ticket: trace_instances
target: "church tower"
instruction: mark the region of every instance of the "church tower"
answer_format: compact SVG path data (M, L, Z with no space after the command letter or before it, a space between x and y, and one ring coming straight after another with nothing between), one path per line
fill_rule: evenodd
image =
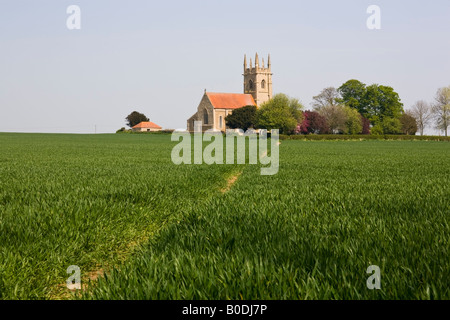
M255 61L255 66L253 67L251 57L249 67L247 64L247 58L245 54L244 59L244 93L252 95L258 107L268 100L272 99L272 79L271 66L270 53L268 59L267 68L264 63L264 59L263 57L261 66L258 55L256 52Z

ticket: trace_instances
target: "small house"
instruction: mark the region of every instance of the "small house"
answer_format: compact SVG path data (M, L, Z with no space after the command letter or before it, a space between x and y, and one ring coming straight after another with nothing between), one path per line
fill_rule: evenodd
M162 127L154 123L149 121L150 122L142 122L132 127L132 131L135 132L152 132L161 131L162 129Z

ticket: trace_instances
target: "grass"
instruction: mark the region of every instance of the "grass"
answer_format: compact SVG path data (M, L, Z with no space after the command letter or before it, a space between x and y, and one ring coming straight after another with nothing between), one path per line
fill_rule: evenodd
M0 299L55 299L68 297L64 283L67 278L66 269L71 265L79 265L84 275L96 270L108 269L127 258L134 249L154 235L173 219L226 185L224 176L228 174L231 166L221 166L210 168L206 166L175 167L170 160L171 144L165 136L80 135L0 134L1 152L0 163Z
M65 271L70 264L80 265L84 275L93 270L104 269L108 275L90 284L86 291L74 298L87 299L449 299L450 263L449 259L450 167L450 146L447 142L415 141L284 141L280 147L280 172L274 176L261 176L259 166L239 166L173 165L170 160L171 138L163 135L110 135L88 136L0 134L2 153L0 157L0 299L70 298L62 284L68 276ZM366 269L371 265L381 266L382 290L368 290Z

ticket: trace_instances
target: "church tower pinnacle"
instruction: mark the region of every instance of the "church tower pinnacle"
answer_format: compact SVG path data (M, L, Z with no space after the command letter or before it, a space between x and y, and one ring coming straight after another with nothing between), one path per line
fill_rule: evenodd
M252 95L258 107L272 98L272 81L271 64L270 53L268 59L268 63L267 68L264 63L264 58L262 61L262 66L259 65L259 58L256 52L255 59L255 67L253 68L252 64L252 60L250 57L250 68L247 67L247 58L244 54L244 93Z

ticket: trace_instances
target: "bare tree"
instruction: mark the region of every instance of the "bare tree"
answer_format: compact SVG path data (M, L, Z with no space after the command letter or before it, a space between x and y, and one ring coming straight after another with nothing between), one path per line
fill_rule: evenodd
M319 110L323 107L331 106L335 106L339 103L337 103L337 99L341 97L338 91L333 87L330 87L323 89L319 95L313 97L313 101L314 100L311 104L315 110Z
M326 119L329 126L329 131L335 134L346 131L347 127L346 128L346 123L348 120L348 116L343 105L328 105L320 108L319 113Z
M419 131L422 136L424 135L424 131L425 127L429 124L432 119L432 115L433 116L430 104L422 100L416 102L413 106L411 110L411 114L416 120Z
M436 122L436 128L445 132L445 136L448 137L448 128L450 124L450 86L438 89L435 100L437 102L433 105L432 109Z

